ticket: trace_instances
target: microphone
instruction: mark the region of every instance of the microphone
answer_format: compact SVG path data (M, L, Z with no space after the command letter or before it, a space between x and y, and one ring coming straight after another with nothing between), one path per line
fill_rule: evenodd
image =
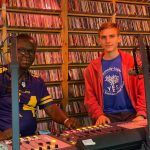
M6 37L3 41L0 41L0 61L2 66L4 66L5 65L7 61L6 62L6 57L4 55L8 53L15 53L10 50L13 49L14 49L15 43L14 45L14 40L16 40L16 35L17 34L13 33L11 35ZM5 52L3 52L2 49L4 47L4 43L7 42L7 44L10 48L9 52L7 48L7 51ZM15 54L10 54L13 55Z
M150 66L150 50L148 45L146 45L146 49L148 61L148 62Z
M138 75L142 75L143 73L142 67L140 67L136 68L137 69L133 68L129 69L128 74L134 76Z
M5 61L4 54L2 50L3 46L4 46L4 42L2 41L0 41L0 60L1 66L4 66L5 65Z
M136 74L138 74L138 66L136 58L136 53L137 47L135 47L134 49L133 47L132 54L133 52L134 64Z
M136 53L137 47L134 47L132 51L133 55L134 63L134 68L129 69L128 74L131 75L139 75L143 74L142 67L139 67L137 63L136 57Z

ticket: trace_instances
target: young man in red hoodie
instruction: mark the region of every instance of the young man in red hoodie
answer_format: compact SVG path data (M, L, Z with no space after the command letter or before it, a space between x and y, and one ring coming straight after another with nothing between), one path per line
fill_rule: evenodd
M145 97L144 84L143 75L139 75L135 76L128 74L129 70L134 67L134 61L132 56L128 53L123 52L118 49L118 45L120 41L119 29L117 25L114 23L107 22L109 23L104 23L101 27L99 31L99 40L100 44L104 51L102 55L98 58L90 63L86 69L84 73L85 85L85 98L84 102L86 107L89 114L95 121L96 125L100 124L104 124L112 122L131 121L131 120L135 121L142 120L146 117L146 106Z

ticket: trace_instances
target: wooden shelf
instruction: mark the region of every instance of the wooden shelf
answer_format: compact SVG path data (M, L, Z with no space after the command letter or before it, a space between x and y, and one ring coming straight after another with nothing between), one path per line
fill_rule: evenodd
M69 97L69 101L83 101L84 99L83 95L82 97Z
M74 52L79 51L84 51L84 53L86 49L87 53L89 51L102 51L102 48L100 47L69 47L69 51L76 51Z
M95 30L86 29L88 30L77 29L73 29L75 30L69 30L68 33L72 33L85 34L98 34L98 29L97 31Z
M133 16L127 15L129 16L125 15L116 15L116 19L130 19L134 20L132 19L137 20L148 20L149 21L150 20L150 16L142 16L144 17L140 16Z
M68 84L84 84L84 80L70 80L69 79Z
M81 30L77 29L79 30L69 30L69 33L73 33L82 34L94 34L92 35L96 34L94 35L98 34L98 31L94 30ZM139 34L150 35L150 32L136 31L131 31L133 32L129 31L121 31L121 34L131 34L129 35L134 34L132 35Z
M7 29L8 33L9 31L18 32L38 32L41 33L39 32L50 33L60 33L62 29L50 29L36 28L32 28L18 27L8 27Z
M49 82L45 82L45 83L48 87L56 85L59 85L63 82L61 81L53 81Z
M112 2L112 0L102 0L102 2ZM85 0L88 1L98 1L99 2L101 0Z
M141 35L139 34L146 35L150 35L150 32L146 32L136 31L131 32L129 31L122 31L119 33L127 35Z
M86 13L82 12L84 13L80 12L70 12L69 11L68 16L71 16L75 17L73 16L78 17L88 17L101 18L111 18L112 17L111 14L105 14L107 15L103 14L94 14Z
M69 52L73 51L77 52L78 51L85 51L86 49L87 53L89 51L102 51L102 49L100 46L98 49L98 46L93 45L95 46L73 46L69 47Z
M8 7L7 10L7 12L22 13L38 14L49 15L60 15L61 10L53 10L43 9L39 9L25 8L20 8L22 7L19 8L15 7L17 8L13 7Z
M131 0L127 1L123 0L116 0L117 3L122 3L135 4L139 4L146 5L150 5L150 2L137 2L134 0L135 1Z
M52 47L46 46L48 47L44 46L46 47L37 47L37 51L39 51L43 52L48 51L49 53L49 51L53 52L57 51L55 52L61 51L61 47Z
M41 65L34 65L30 67L30 69L35 70L41 69L41 70L53 68L61 68L61 64L45 64Z
M99 52L103 52L103 49L101 47L97 48L98 47L91 47L93 48L89 47L71 47L73 48L69 48L69 52L78 52L76 51L81 52L79 51L84 52L94 52L98 51ZM136 46L122 46L120 47L119 45L119 49L126 50L128 50L133 48ZM68 65L72 67L73 65L73 67L77 65L77 66L81 64L84 64L82 63L72 63Z
M82 64L78 63L72 63L74 64L69 64L69 67L73 68L74 67L85 67L89 64L87 63L80 63Z

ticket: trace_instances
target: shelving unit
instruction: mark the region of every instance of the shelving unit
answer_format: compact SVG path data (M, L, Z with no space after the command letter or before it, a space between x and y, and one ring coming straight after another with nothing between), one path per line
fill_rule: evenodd
M2 27L3 39L4 40L8 36L14 33L18 34L19 33L25 33L29 34L35 38L38 44L37 53L37 59L42 59L33 64L31 68L31 72L34 72L33 71L42 76L45 77L46 81L47 82L45 82L48 87L48 89L56 102L57 103L61 105L62 101L66 101L64 99L65 97L62 91L64 87L64 81L62 75L62 71L58 71L64 69L63 60L64 59L62 55L63 51L61 50L63 49L62 42L62 29L64 25L63 24L61 15L62 11L60 5L61 7L61 2L60 0L52 1L47 1L47 4L43 1L39 1L35 4L34 5L35 0L31 0L30 2L22 0L13 0L11 1L7 1L7 7L1 9L2 11L2 16L5 21L5 22ZM58 57L62 60L51 59L47 65L46 62L46 57L44 53L48 54L49 51L49 55L50 55ZM43 118L47 123L47 128L49 128L49 124L51 120L50 118ZM7 50L7 45L5 45L3 51L6 52ZM9 56L6 56L7 60L8 63L9 61ZM42 119L37 119L38 123ZM42 64L38 64L41 60ZM6 4L6 1L3 1L4 4ZM45 5L44 9L43 10L43 6ZM54 3L51 2L56 2ZM56 78L57 75L57 80Z
M137 1L132 2L128 0L124 1L120 0L117 0L116 3L116 9L117 7L116 16L116 22L120 23L119 22L119 20L121 20L123 21L121 29L121 34L126 35L131 35L135 36L136 35L141 34L150 38L150 2L146 1L145 2L141 1L141 2L139 1L135 2ZM150 45L150 43L146 43L149 45ZM124 29L125 27L126 26L126 29ZM146 40L147 42L149 41L147 40ZM125 26L123 26L124 24Z
M117 10L119 9L118 3L128 4L128 2L129 2L129 6L130 8L131 4L135 5L138 5L138 7L142 7L143 11L143 14L145 9L150 10L150 3L146 2L132 2L119 0L106 1L92 0L79 0L75 1L71 0L67 0L70 2L68 16L68 27L69 45L68 49L69 53L74 53L74 56L70 57L76 61L71 61L71 63L69 63L69 69L74 68L72 69L77 69L82 68L87 66L87 65L90 61L86 63L82 61L82 57L80 57L80 53L83 52L87 52L87 57L85 55L84 59L88 58L88 52L97 52L101 53L102 51L101 47L97 41L98 37L98 30L102 22L110 21L115 22L121 27L122 27L124 23L118 23L118 22L120 18L124 21L129 20L129 22L127 25L132 22L134 30L122 30L121 28L121 35L122 41L120 44L119 48L127 52L131 52L131 51L136 45L137 44L136 37L138 34L143 34L148 39L145 39L147 45L150 45L149 39L150 31L150 26L148 28L148 25L150 25L149 19L150 14L146 15L132 15L125 14L119 15ZM71 85L75 87L75 86L83 84L84 85L84 82L80 81L73 80L68 82L69 86ZM73 98L69 96L69 101L81 101L84 99L84 95L80 97L77 97L76 94ZM144 26L140 28L138 28L138 22L139 22ZM124 12L127 8L124 6ZM77 61L78 56L80 58L77 63ZM69 90L73 91L70 87ZM110 7L112 10L114 11L110 11ZM103 10L103 13L99 12ZM83 87L83 92L84 90L84 86ZM99 9L97 8L99 5ZM145 24L143 23L147 21ZM144 29L145 26L145 30L141 30ZM78 73L80 74L80 70ZM138 13L138 11L135 12ZM78 89L80 89L79 86Z
M84 95L84 83L83 76L84 68L89 64L91 60L96 59L102 51L102 49L99 44L98 39L98 30L100 27L102 23L113 20L112 19L112 15L114 14L113 5L112 1L108 1L84 0L79 0L75 1L71 0L68 0L69 4L68 17L68 31L69 43L68 51L70 56L69 57L69 62L70 62L68 66L69 68L70 79L68 83L69 85L69 95L73 96L69 96L69 100L68 102L74 109L75 105L75 101L76 102L80 105L80 109L82 109L83 105ZM87 112L81 111L78 115L78 110L75 110L75 113L69 112L73 117L81 118L84 120L85 117L85 123L82 124L91 125L92 121L88 116ZM72 78L70 71L72 71ZM108 8L113 8L111 9Z

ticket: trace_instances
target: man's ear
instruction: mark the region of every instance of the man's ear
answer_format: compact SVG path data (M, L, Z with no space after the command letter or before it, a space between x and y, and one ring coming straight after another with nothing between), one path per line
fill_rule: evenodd
M99 36L97 39L98 46L99 45L100 47L101 43L101 40Z

